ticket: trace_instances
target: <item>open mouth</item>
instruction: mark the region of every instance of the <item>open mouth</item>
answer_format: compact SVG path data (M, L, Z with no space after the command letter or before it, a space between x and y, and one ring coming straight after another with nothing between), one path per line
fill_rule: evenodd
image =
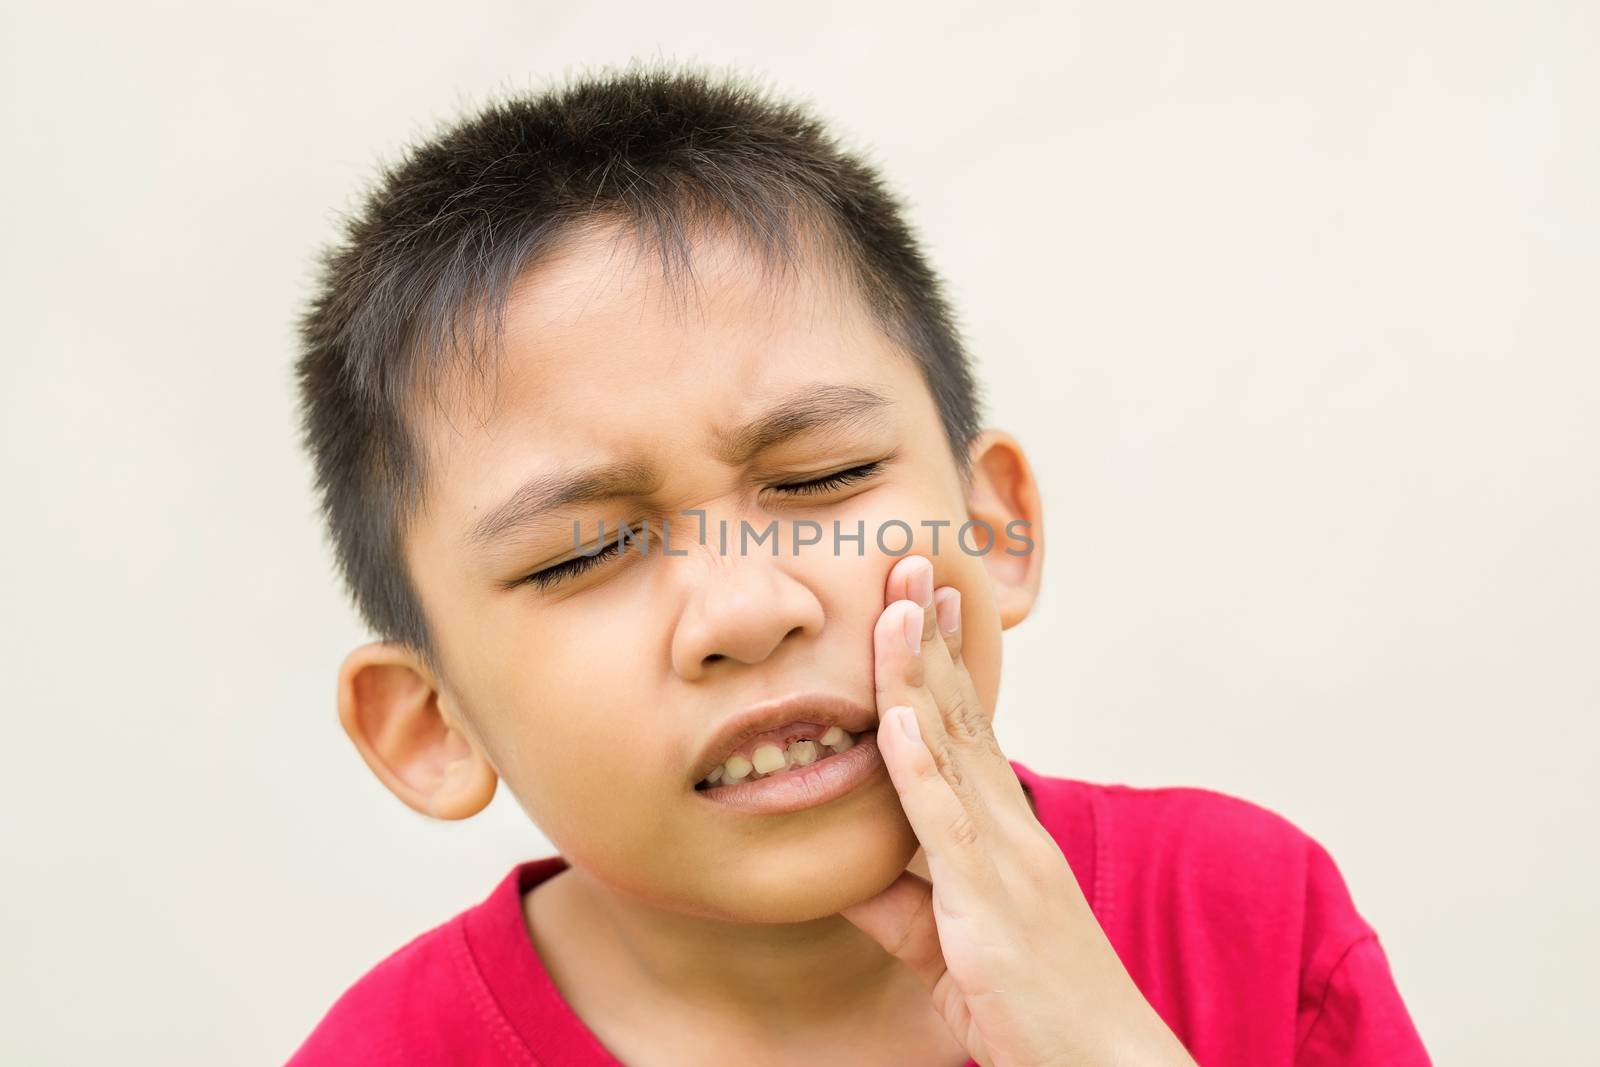
M756 745L749 751L736 751L694 786L697 791L712 791L743 783L789 774L798 769L831 759L850 750L861 737L834 725L823 729L796 728L782 745L770 740Z

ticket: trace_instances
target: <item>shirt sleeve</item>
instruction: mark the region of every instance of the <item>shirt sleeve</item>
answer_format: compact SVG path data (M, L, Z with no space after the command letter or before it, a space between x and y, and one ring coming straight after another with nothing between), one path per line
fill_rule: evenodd
M1431 1067L1431 1062L1396 985L1386 956L1375 932L1357 913L1347 888L1331 857L1320 845L1310 841L1307 893L1307 942L1295 1065L1306 1067Z

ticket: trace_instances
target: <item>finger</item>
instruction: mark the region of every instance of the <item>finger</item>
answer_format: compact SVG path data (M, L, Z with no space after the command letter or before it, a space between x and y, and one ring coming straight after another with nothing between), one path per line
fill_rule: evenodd
M954 759L961 760L965 746L979 759L1006 765L999 771L983 770L982 775L1021 797L1021 789L991 727L988 714L960 658L963 642L961 620L960 591L952 587L934 588L932 562L925 557L909 554L891 569L888 585L889 593L923 606L921 622L907 621L905 635L909 643L920 633L920 641L911 657L902 656L897 649L890 647L890 675L895 661L903 664L903 686L896 686L891 678L879 709L904 701L921 708L917 695L906 688L925 687L932 693L940 721L936 729L924 720L923 726L931 750L939 757L946 737L958 746Z
M921 620L903 619L906 650L891 640L881 642L877 667L880 713L892 704L907 703L917 709L929 750L965 805L976 812L992 804L1028 807L1021 785L993 733L988 716L966 670L949 655L950 636L945 635L935 594L932 562L924 556L907 555L891 568L887 584L889 596L902 595L914 603L901 610L922 612ZM947 587L943 597L956 601L943 609L944 623L955 622L954 633L958 655L961 644L959 591Z
M940 639L926 642L922 647L922 684L931 691L941 711L947 732L956 743L981 749L987 758L1005 759L993 731L989 715L964 664L959 658L963 639L960 612L960 592L952 587L943 587L935 593L935 605L930 613L936 619Z
M959 656L961 637L958 590L946 587L936 592L934 608L927 613L935 619L937 636L922 645L922 684L932 692L940 709L947 733L958 745L968 745L984 750L988 757L1002 756L993 735L988 714L964 664L949 651L953 640ZM953 627L949 632L945 628L947 623Z
M926 611L913 602L901 600L891 604L881 615L874 629L874 669L877 706L881 720L890 708L900 705L910 706L916 714L920 733L935 765L959 800L970 809L980 813L984 805L968 775L946 726L944 716L934 694L925 683L928 657L922 653L930 644L921 639L921 621Z
M932 563L926 557L914 554L903 557L891 568L886 583L886 606L898 600L910 600L925 608L932 608L934 603L934 581ZM924 643L938 634L937 620L931 611L923 621L922 635Z
M960 656L964 644L960 592L952 586L933 589L932 562L924 557L909 555L892 567L886 587L890 596L902 595L915 603L899 610L924 612L920 622L902 618L906 648L889 639L883 642L878 664L879 712L898 703L907 703L917 709L928 747L968 810L995 808L1002 818L1020 817L1026 827L1036 821L1021 785L992 728L989 716Z
M946 967L934 915L931 883L906 870L887 888L872 898L841 910L840 914L879 944L891 955L908 965L931 991L945 974Z
M909 966L933 998L935 1008L958 1040L968 1047L975 1062L987 1067L993 1062L981 1042L975 1046L969 1043L975 1031L965 996L949 972L936 914L943 911L943 896L936 902L931 884L910 871L904 871L886 889L867 900L840 910L839 914L869 936L889 954Z
M917 727L921 719L912 708L901 704L888 710L879 726L876 740L905 814L925 852L930 875L940 890L942 909L954 917L972 914L998 891L998 876L990 851L998 839L985 807L965 804L924 743Z
M903 558L891 571L888 586L892 600L909 600L920 605L925 613L916 623L907 623L907 641L921 635L916 650L924 657L921 678L916 663L909 663L908 680L913 684L930 684L934 678L952 683L951 689L958 706L941 710L959 713L958 717L945 716L948 730L961 741L983 736L987 729L987 717L960 661L962 634L960 623L960 592L953 587L934 588L932 563L924 557L914 555Z
M959 590L952 586L944 586L935 591L935 616L950 659L953 663L960 663L963 629L961 625L961 599Z
M933 697L961 772L971 782L975 796L999 823L1021 818L1022 825L1030 830L1037 821L1014 768L1002 749L965 665L939 652L939 641L925 646L922 669L923 688ZM941 605L947 619L950 611ZM959 623L955 638L960 639ZM945 634L945 646L951 635Z

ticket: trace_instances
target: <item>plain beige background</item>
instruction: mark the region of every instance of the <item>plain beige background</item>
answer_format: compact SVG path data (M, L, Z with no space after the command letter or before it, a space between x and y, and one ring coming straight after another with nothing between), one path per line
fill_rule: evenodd
M1384 945L1422 1033L1441 1064L1592 1063L1597 715L1600 710L1600 408L1596 15L1583 3L985 5L662 3L43 4L4 12L4 531L0 695L6 709L1 1061L13 1063L281 1063L350 981L414 935L481 899L512 864L548 849L506 796L468 824L429 824L382 791L337 728L332 698L337 663L365 634L336 583L297 438L290 366L314 251L381 159L487 95L638 55L737 66L814 106L886 170L948 281L991 398L990 417L1028 446L1044 485L1050 557L1038 614L1009 636L998 726L1008 753L1044 772L1139 785L1200 784L1272 806L1328 845Z

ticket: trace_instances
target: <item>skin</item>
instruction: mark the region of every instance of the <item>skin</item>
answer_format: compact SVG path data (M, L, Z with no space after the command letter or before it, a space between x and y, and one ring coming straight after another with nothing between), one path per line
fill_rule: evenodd
M1095 918L1057 843L1040 824L994 734L964 661L965 628L959 590L934 587L931 562L912 556L896 565L889 576L890 603L874 631L880 725L876 734L892 781L926 854L927 870L907 872L883 892L841 913L918 974L949 1030L981 1066L1160 1064L1194 1066L1186 1050L1134 984Z
M697 247L690 313L673 305L655 262L591 234L520 280L507 309L504 355L491 383L463 383L418 419L430 470L426 509L404 538L405 559L438 644L439 676L402 646L378 642L354 649L339 670L340 721L375 775L407 805L441 819L465 818L484 808L501 780L571 866L525 897L530 935L563 995L607 1047L627 1064L702 1063L709 1040L761 1047L764 1062L961 1064L972 1053L971 1030L930 994L926 952L913 966L883 940L912 929L915 893L931 872L901 786L888 766L848 796L789 815L749 816L718 809L691 790L695 763L722 721L746 705L804 690L846 695L880 711L912 699L892 680L876 635L904 595L899 556L880 550L871 533L891 518L912 526L910 553L931 563L933 585L959 594L965 712L986 724L995 713L1003 630L1025 619L1037 594L1044 552L1038 489L1020 444L998 429L971 441L974 483L964 489L921 371L871 323L864 308L823 269L806 270L778 289L762 288L737 243L710 235ZM469 545L468 530L532 476L629 457L660 464L651 493L582 504L487 550ZM814 430L735 463L717 452L718 431L833 386L868 387L890 400L877 421ZM631 551L547 590L516 581L574 556L573 519L589 546L602 519L608 529L652 515L670 519L672 555ZM978 556L957 549L953 531L971 517L999 532L1024 519L1033 550L1015 556L977 536ZM793 519L868 530L863 552L824 541L791 554ZM763 525L778 518L781 549L717 550L716 523ZM880 472L836 491L794 498L772 488L884 459ZM698 546L686 509L703 509L711 536ZM925 520L946 520L937 552Z

